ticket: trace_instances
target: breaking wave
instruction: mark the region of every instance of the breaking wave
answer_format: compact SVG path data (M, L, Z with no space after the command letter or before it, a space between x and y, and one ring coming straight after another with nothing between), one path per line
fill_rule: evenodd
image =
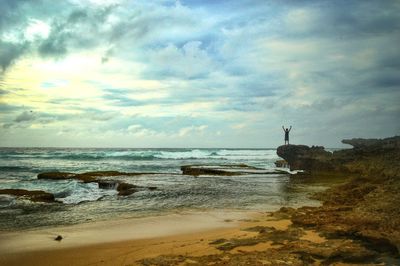
M263 159L261 158L270 159L276 157L275 150L256 150L224 149L220 150L206 149L186 149L174 150L139 150L107 151L103 150L99 151L94 150L89 152L87 151L84 152L75 150L76 151L62 151L42 153L35 152L27 153L14 153L0 154L0 158L7 159L30 159L30 158L55 160L53 159L74 160L97 160L101 159L130 160L143 160L166 159L174 160L189 159L259 159Z

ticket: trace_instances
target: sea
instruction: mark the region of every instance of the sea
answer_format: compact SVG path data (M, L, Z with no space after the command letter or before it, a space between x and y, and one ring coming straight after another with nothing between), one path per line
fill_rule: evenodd
M12 231L57 226L61 226L106 220L163 215L174 213L199 212L212 210L249 211L273 211L285 206L319 205L317 201L310 199L310 195L327 187L327 180L303 180L284 173L253 175L215 176L210 175L197 177L182 175L180 167L184 165L228 165L243 164L264 169L275 169L274 161L280 159L276 154L276 149L172 149L70 148L0 148L0 189L13 188L32 190L42 190L54 194L58 203L39 203L7 195L0 195L0 231ZM37 179L38 173L54 171L80 173L92 171L113 171L143 173L156 173L133 176L125 176L117 179L136 185L147 187L158 187L154 190L142 190L127 196L118 196L116 189L100 189L97 183L83 183L76 180L49 180Z

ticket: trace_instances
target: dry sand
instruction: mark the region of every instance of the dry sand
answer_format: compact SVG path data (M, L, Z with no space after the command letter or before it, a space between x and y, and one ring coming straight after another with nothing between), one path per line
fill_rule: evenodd
M279 230L285 230L290 224L290 220L274 220L266 213L244 212L205 212L201 213L177 214L164 216L93 223L73 226L23 232L0 234L0 265L136 265L137 260L170 254L174 255L197 256L222 253L209 243L217 239L244 238L255 236L258 232L248 232L241 229L257 226L263 226L274 227ZM238 247L229 252L244 252L261 251L272 247L270 242L264 242L253 246ZM323 241L313 232L307 232L306 238L316 241ZM52 240L58 235L63 235L63 240L59 242Z

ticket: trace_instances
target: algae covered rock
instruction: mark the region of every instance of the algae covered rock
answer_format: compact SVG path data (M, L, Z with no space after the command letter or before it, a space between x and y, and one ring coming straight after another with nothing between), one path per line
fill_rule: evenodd
M4 194L9 195L26 198L34 202L43 202L50 203L55 202L55 198L53 194L44 191L38 190L33 190L33 191L21 189L0 189L0 194Z

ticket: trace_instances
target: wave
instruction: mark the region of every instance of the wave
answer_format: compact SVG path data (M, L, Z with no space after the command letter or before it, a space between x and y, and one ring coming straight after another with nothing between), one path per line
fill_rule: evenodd
M97 201L105 196L116 195L117 191L112 189L108 190L104 189L99 189L98 184L94 183L80 183L76 182L72 186L53 194L55 194L56 199L66 204L78 204L84 202L93 201Z
M32 170L28 167L22 166L0 166L0 171L25 171Z
M163 149L159 150L96 150L85 152L81 150L71 151L54 151L44 152L22 153L1 153L0 158L7 159L35 159L52 160L56 159L67 160L97 160L102 159L125 160L153 160L168 159L172 160L193 159L271 159L276 157L276 153L275 150L260 150L230 149L174 149L168 150Z

